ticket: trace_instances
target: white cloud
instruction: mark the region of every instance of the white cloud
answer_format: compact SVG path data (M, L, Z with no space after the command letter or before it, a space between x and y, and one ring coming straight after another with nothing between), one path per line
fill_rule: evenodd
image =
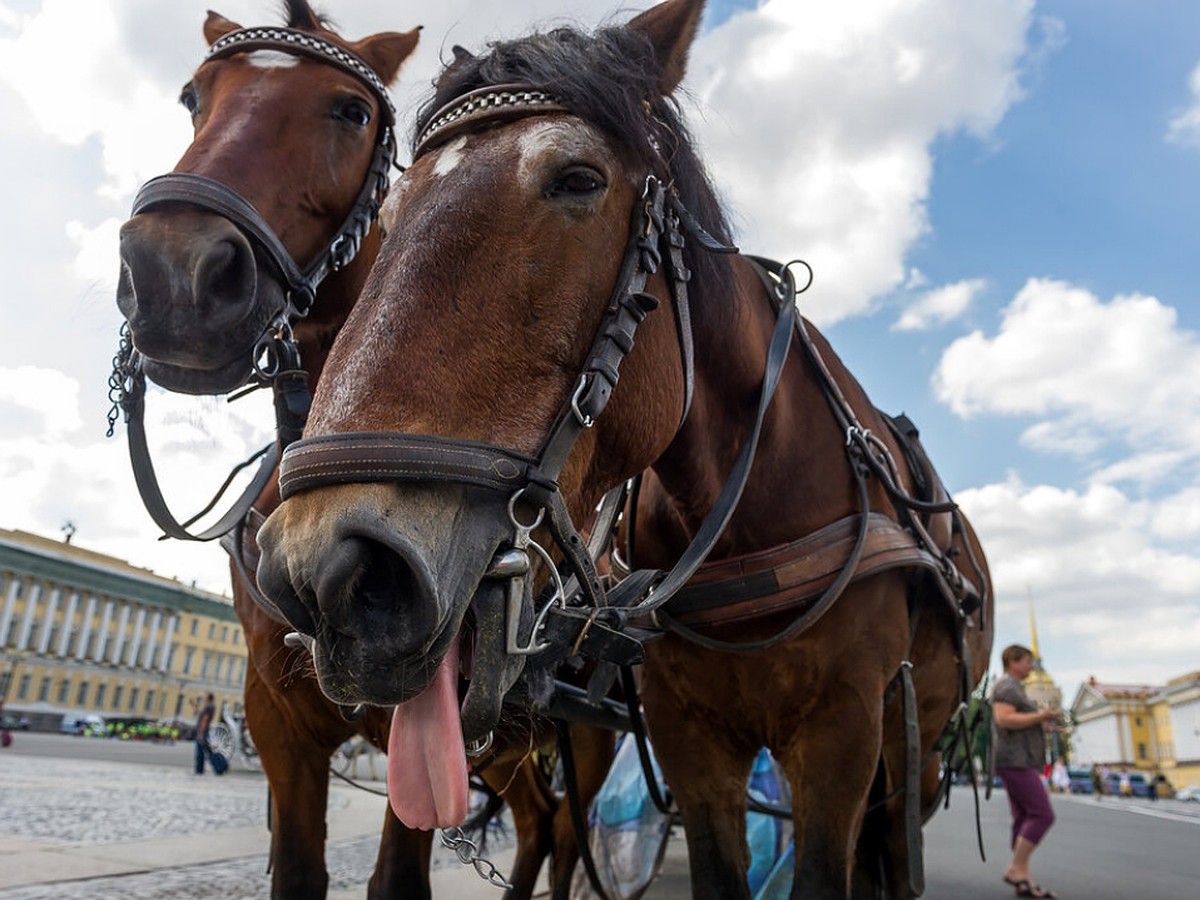
M142 181L170 167L191 132L185 117L176 113L178 85L165 84L151 77L132 56L123 52L116 3L45 0L35 12L21 17L17 36L0 39L0 80L19 94L45 134L73 146L95 137L101 144L107 179L99 191L109 199L122 200ZM46 60L70 60L69 65L46 65ZM82 84L86 86L87 102L78 102Z
M76 275L85 283L103 285L107 292L115 292L119 265L119 228L124 220L110 217L94 228L89 228L76 219L65 225L67 235L79 250L75 262Z
M997 650L1012 642L1028 643L1029 602L1035 610L1042 653L1060 685L1083 680L1093 673L1106 680L1160 680L1195 668L1195 641L1200 634L1200 552L1193 538L1200 522L1187 522L1189 504L1195 510L1195 489L1158 503L1131 498L1112 486L1093 484L1080 492L1048 485L1027 486L1014 476L1005 482L959 492L956 497L980 535L994 578L997 601Z
M1189 78L1189 88L1191 95L1191 105L1168 123L1167 140L1186 146L1200 147L1200 65L1196 66Z
M944 353L933 380L938 397L962 417L990 414L1039 417L1040 421L1025 431L1024 442L1037 449L1089 456L1115 441L1125 444L1139 460L1126 471L1142 478L1177 470L1180 463L1200 459L1200 339L1178 325L1176 311L1155 298L1136 294L1119 296L1105 303L1083 288L1050 279L1030 279L1005 310L999 332L991 338L978 331L954 342ZM1108 479L1122 474L1120 469L1108 469Z
M692 119L715 176L744 227L741 243L754 251L787 259L800 255L813 265L816 278L804 312L823 324L869 309L872 300L903 282L905 252L929 229L925 207L932 165L930 146L938 136L962 130L984 137L1019 97L1018 66L1033 13L1031 0L986 0L964 15L955 0L866 0L814 5L782 0L766 0L752 13L742 13L700 40L693 54L689 81L708 117Z
M986 282L980 278L957 282L922 294L908 307L892 327L896 331L924 330L938 324L946 323L962 315L986 286Z
M14 368L0 368L0 404L9 408L8 416L21 416L39 432L54 440L80 429L82 422L78 409L79 387L78 382L57 370L27 366Z

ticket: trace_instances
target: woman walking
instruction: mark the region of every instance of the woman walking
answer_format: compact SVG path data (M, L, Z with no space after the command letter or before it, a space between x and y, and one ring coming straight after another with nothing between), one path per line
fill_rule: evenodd
M1058 895L1037 884L1031 877L1029 865L1030 857L1054 821L1054 815L1046 788L1041 777L1045 759L1044 724L1059 719L1060 711L1054 708L1040 710L1027 696L1022 683L1035 666L1032 651L1021 645L1011 645L1003 651L1001 659L1004 672L993 687L993 742L996 773L1004 784L1013 818L1011 840L1013 854L1003 876L1005 881L1013 886L1018 897L1053 898Z

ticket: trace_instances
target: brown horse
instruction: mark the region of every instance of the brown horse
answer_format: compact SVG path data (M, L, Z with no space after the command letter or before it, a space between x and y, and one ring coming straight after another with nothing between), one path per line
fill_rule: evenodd
M387 113L381 98L346 71L261 48L207 59L184 88L180 100L194 118L195 138L173 171L213 179L243 196L272 227L294 259L314 260L355 206ZM228 217L170 198L138 211L122 228L119 301L148 376L168 389L197 393L228 391L244 382L252 369L254 349L284 303L283 288L259 249ZM245 631L249 661L244 690L246 716L270 787L272 832L272 897L325 897L328 883L324 849L330 758L339 745L358 732L385 748L389 716L380 709L351 725L321 693L308 672L305 653L283 646L289 627L259 606L236 570L233 575L234 606ZM311 314L296 326L296 337L313 388L335 334L355 301L378 249L378 230L371 228L356 259L321 282ZM428 897L429 837L407 829L388 814L369 895ZM350 43L328 29L304 2L290 2L287 29L353 53L389 84L417 43L418 32L380 34ZM210 11L203 28L209 45L248 30ZM273 482L255 504L263 517L279 502Z
M758 748L768 746L791 780L797 844L793 897L908 896L920 892L916 829L937 785L936 739L983 671L991 641L990 590L982 550L902 426L893 430L815 328L795 319L790 271L717 251L728 231L670 96L683 77L703 0L667 0L627 23L589 36L567 29L498 44L480 58L459 58L443 75L420 119L413 164L400 183L393 232L328 360L304 438L287 451L281 473L285 501L261 530L260 583L293 624L314 638L314 662L323 691L338 702L395 703L412 752L389 769L393 808L410 825L454 824L465 812L464 750L496 727L504 697L516 690L543 704L546 664L579 653L629 663L629 622L666 633L645 648L644 704L656 751L684 821L695 897L748 897L744 832L747 776ZM584 521L607 491L649 468L633 529L636 566L674 567L669 575L636 572L605 598L570 520ZM549 541L558 545L562 574L546 563Z
M151 183L139 197L136 213L122 229L122 276L118 297L144 370L165 388L196 393L230 390L248 378L265 331L282 327L290 260L310 261L303 271L313 291L308 314L293 325L309 391L315 388L334 336L347 317L379 249L379 233L365 204L379 200L372 179L386 178L392 155L390 102L383 91L416 45L418 32L384 33L351 43L334 33L302 0L291 0L286 29L245 29L211 12L203 28L211 52L180 97L195 119L196 137L171 176ZM329 880L323 860L330 755L356 732L386 751L391 711L373 707L351 724L317 688L306 652L284 646L290 627L255 599L256 589L237 572L244 560L252 572L257 554L251 526L233 563L234 605L247 637L246 715L270 785L272 802L272 894L277 897L323 897ZM556 848L554 884L567 885L576 856L566 816L521 753L501 761L483 777L504 789L515 819L519 845L509 898L530 897L541 862ZM408 830L388 811L369 896L428 897L429 835ZM593 794L603 776L603 748L588 756L583 791ZM256 501L248 522L260 521L280 502L273 480ZM340 230L358 251L328 265ZM353 55L339 65L330 60L341 50ZM257 211L245 214L239 199ZM271 251L274 234L283 249Z

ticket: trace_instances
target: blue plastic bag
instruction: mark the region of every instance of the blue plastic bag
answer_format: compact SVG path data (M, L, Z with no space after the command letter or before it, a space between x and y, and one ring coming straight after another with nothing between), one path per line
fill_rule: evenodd
M659 811L652 801L633 738L626 734L620 741L607 777L591 805L588 818L589 833L588 842L601 886L612 900L635 900L641 896L661 870L669 829L669 816ZM581 864L572 880L571 897L575 900L592 900L596 895ZM653 772L661 794L666 792L660 770L651 748L650 756Z

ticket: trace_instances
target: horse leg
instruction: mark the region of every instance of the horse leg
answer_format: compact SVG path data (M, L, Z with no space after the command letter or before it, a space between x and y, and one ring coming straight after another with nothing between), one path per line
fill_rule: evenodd
M615 738L612 732L592 726L572 723L570 730L576 768L576 782L579 801L585 816L591 801L600 790L612 762ZM580 852L569 803L565 801L559 803L553 819L553 869L551 878L552 900L569 900L571 880L580 856Z
M386 811L380 846L374 871L368 883L367 900L387 900L392 897L407 900L431 900L429 868L434 832L412 830L399 821L388 803Z
M245 701L247 722L256 744L270 790L272 817L271 863L272 869L271 900L322 900L327 894L328 876L325 864L326 820L330 752L318 745L295 724L295 719L282 710L284 699L264 683L254 666L247 666Z
M773 749L792 786L796 852L792 898L811 900L844 900L851 895L851 873L864 820L868 794L877 769L881 736L881 703L877 694L873 709L870 696L864 695L854 702L860 694L847 686L846 693L839 696L840 718L847 715L854 719L854 741L844 738L852 730L813 721L785 746Z
M513 868L509 877L512 888L503 895L505 900L529 900L533 894L538 874L545 859L550 855L553 845L552 825L556 802L548 787L544 785L532 759L526 756L509 760L499 759L483 770L482 777L507 803L513 816L517 845Z
M746 739L737 724L714 718L716 711L697 707L695 698L682 696L688 683L696 684L680 666L687 654L672 654L663 641L654 656L649 656L643 670L643 700L656 756L682 817L688 849L693 900L750 900L748 882L749 850L746 841L746 792L751 769L759 747Z

